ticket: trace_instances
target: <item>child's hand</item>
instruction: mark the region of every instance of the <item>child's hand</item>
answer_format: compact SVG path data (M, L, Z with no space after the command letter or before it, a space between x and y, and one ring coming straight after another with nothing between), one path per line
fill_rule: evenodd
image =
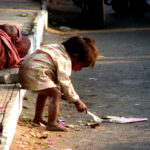
M87 114L87 108L85 104L80 100L78 100L73 104L75 104L77 111L82 112L84 112L84 110Z

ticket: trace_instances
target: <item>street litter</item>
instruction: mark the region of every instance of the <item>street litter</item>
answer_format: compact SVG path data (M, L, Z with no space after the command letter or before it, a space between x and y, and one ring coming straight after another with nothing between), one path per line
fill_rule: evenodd
M1 107L0 105L0 109L5 109L5 107Z
M47 139L48 137L48 135L42 135L42 136L38 138L40 139Z
M115 116L102 116L101 119L102 117L103 121L108 122L123 123L130 123L139 122L146 121L149 119L147 118L142 118L128 117L130 118Z
M53 142L55 140L53 139L49 139L49 141Z
M95 78L89 78L89 80L98 80Z
M61 118L58 118L58 124L62 126L66 125L65 124L65 119L64 121L63 117L59 117Z
M61 121L60 121L57 123L61 126L64 126L65 124L65 122Z
M28 107L24 106L23 107L24 109L28 109Z
M71 29L71 28L65 26L61 26L60 25L59 30L68 31L72 30Z
M46 125L40 122L40 126L45 127L46 127Z
M18 14L18 16L23 17L27 17L29 15L26 13L21 13L23 14Z
M134 104L135 106L139 106L141 104Z
M92 113L88 111L87 114L88 114L93 117L93 118L96 123L107 122L122 123L130 123L139 122L146 121L149 119L147 118L140 118L130 117L126 118L128 117L113 116L103 116L105 115L101 116L101 118Z
M100 118L94 114L89 111L87 111L87 115L88 114L93 117L94 121L100 123L104 120Z
M55 139L49 139L50 143L49 141L49 146L52 147L53 147L54 143L53 144L54 140Z
M73 128L71 129L75 128L75 125L71 124L67 124L65 127L69 128Z
M97 129L96 128L100 127L100 124L98 123L94 124L91 124L91 128Z
M37 137L36 133L32 131L30 133L33 137Z

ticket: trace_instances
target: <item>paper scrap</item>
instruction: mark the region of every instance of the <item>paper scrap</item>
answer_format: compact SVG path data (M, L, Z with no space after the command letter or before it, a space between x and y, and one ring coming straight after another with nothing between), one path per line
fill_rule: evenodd
M142 118L128 117L130 118L115 116L102 116L103 121L108 122L122 123L130 123L139 122L146 121L149 119L147 118Z

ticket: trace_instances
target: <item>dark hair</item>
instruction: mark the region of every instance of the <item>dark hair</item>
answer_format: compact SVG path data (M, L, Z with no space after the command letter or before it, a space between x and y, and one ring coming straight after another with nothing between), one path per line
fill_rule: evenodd
M16 27L14 25L4 24L2 26L1 24L1 29L6 32L8 36L12 37L16 37L18 35L18 31Z
M98 51L96 47L95 41L92 38L88 37L72 36L74 37L69 38L69 39L62 43L71 57L75 54L78 54L78 62L83 62L87 63L87 66L93 67L95 63L96 59L96 58L98 55Z

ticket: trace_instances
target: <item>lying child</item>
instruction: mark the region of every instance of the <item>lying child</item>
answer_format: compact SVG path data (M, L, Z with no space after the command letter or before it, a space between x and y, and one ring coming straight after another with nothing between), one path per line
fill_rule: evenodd
M33 122L38 124L41 122L47 125L47 130L56 131L67 131L65 127L61 126L57 123L57 119L61 97L61 91L69 103L74 103L76 107L79 112L87 112L87 108L85 104L81 101L79 97L75 91L70 79L71 72L72 70L76 71L80 71L84 67L93 67L95 63L98 52L95 42L92 38L88 37L73 36L61 44L52 44L44 45L39 49L29 56L20 68L19 73L19 80L23 88L31 90L38 92L38 95L36 105L35 116ZM46 103L47 97L50 97L49 101L48 112L48 124L42 118L42 117ZM57 87L60 86L61 90Z

